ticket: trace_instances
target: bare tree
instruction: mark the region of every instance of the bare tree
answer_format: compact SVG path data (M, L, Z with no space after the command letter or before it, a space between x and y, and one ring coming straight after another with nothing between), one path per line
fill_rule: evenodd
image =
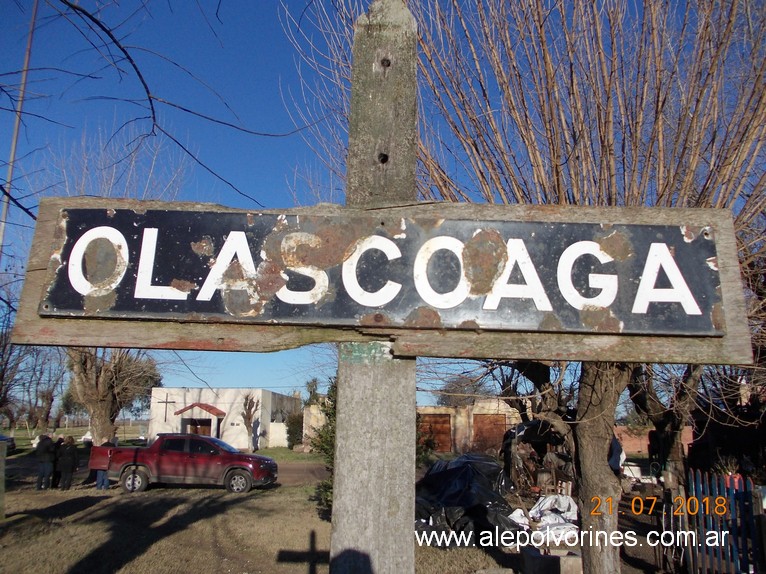
M699 365L688 365L682 370L678 366L648 365L640 367L628 384L628 390L638 413L646 415L654 426L654 432L650 441L650 451L657 455L660 462L667 464L667 470L683 477L685 471L683 447L680 437L683 429L690 421L690 415L696 404L703 367Z
M492 393L485 381L481 378L477 378L464 375L454 375L444 382L439 392L437 399L437 404L443 406L465 406L475 404L476 400L482 397L492 396Z
M56 426L53 416L54 403L62 396L67 378L66 360L61 349L53 347L31 347L25 361L24 376L22 391L24 397L23 408L27 415L27 419L31 427L40 432Z
M766 7L761 3L696 1L631 3L626 1L502 0L407 2L419 23L421 61L420 196L426 199L499 203L617 206L712 207L733 211L745 281L751 290L751 321L762 339L763 309L753 286L763 274L766 142ZM359 2L312 3L299 14L286 14L285 26L304 55L303 64L314 72L296 101L303 122L330 116L333 120L317 124L311 139L331 173L342 176L350 68L351 24L364 12ZM576 400L576 426L563 428L576 448L580 505L586 509L592 496L619 498L620 484L606 463L619 396L642 372L638 365L593 362L580 364ZM583 570L590 572L618 572L620 567L617 547L584 547ZM582 527L610 531L617 528L617 514L594 515L582 511ZM526 368L536 387L547 387L544 367ZM692 384L696 367L691 366L687 383Z
M116 431L115 422L121 410L128 407L141 396L151 392L151 387L160 386L161 378L154 361L145 351L124 349L112 349L68 348L67 353L71 375L71 390L77 401L85 407L91 420L91 425L95 438L111 438Z
M160 145L170 145L204 170L237 193L257 205L261 203L219 172L179 135L168 117L180 115L208 122L224 129L259 137L283 137L291 134L259 131L243 125L239 117L213 85L202 78L183 63L136 41L134 36L144 20L153 18L160 20L168 18L161 3L142 0L123 4L110 2L91 5L71 0L53 0L41 4L35 28L37 36L50 34L61 44L60 59L45 59L47 66L24 69L19 61L18 69L6 68L0 76L0 113L20 114L27 128L36 120L55 125L65 125L68 119L30 110L17 110L16 104L22 96L22 77L29 72L31 82L38 83L33 93L26 95L27 100L39 100L61 95L46 93L45 86L49 85L63 92L76 89L85 93L85 100L107 102L113 104L117 125L109 136L116 136L127 130L133 134L123 152L123 158L150 142L160 140ZM220 45L219 33L227 18L237 17L235 12L227 13L226 5L210 6L198 5L184 14L203 23L209 33L208 39ZM149 71L148 60L180 80L160 89L156 69ZM186 102L189 88L193 88L197 96L192 104ZM14 9L25 13L28 7L19 3Z
M260 399L255 399L252 393L247 393L243 398L243 410L241 413L242 418L246 428L249 429L251 436L249 451L253 452L257 443L258 435L257 437L258 430L254 425L256 419L256 415L260 408Z
M61 196L94 196L122 198L166 200L170 201L176 198L184 185L189 166L188 158L157 139L147 139L141 147L128 153L130 143L141 136L136 130L126 129L115 135L114 130L101 127L90 133L83 133L79 141L58 155L51 155L45 169L36 176L33 187L45 189L51 194Z
M0 314L0 413L9 419L11 428L13 428L18 417L20 405L17 394L23 381L21 375L25 358L30 351L30 349L11 344L11 330L13 318L13 312L9 306L2 306L2 314Z
M13 296L11 288L6 288L5 304L0 322L0 413L9 419L12 429L20 417L24 416L33 429L44 430L55 423L51 416L55 402L62 392L66 377L65 362L60 351L54 348L34 347L26 347L12 344L10 338L14 314Z
M181 188L187 166L182 154L175 153L156 139L148 140L138 149L126 154L124 149L139 135L126 129L114 136L111 131L97 131L94 137L83 136L78 145L62 156L51 161L49 169L45 170L38 186L47 188L58 194L71 196L92 195L146 199L173 199ZM132 407L146 397L152 387L162 383L157 361L154 355L144 351L97 348L69 348L66 353L71 374L70 391L74 398L88 412L95 437L111 437L115 431L114 423L121 410Z

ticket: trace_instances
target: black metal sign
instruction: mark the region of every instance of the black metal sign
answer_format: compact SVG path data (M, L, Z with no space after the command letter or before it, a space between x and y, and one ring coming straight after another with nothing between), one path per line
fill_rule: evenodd
M723 336L721 293L713 229L687 226L455 220L259 214L158 210L67 209L61 212L62 247L53 256L39 313L43 317L97 317L189 321L488 330Z

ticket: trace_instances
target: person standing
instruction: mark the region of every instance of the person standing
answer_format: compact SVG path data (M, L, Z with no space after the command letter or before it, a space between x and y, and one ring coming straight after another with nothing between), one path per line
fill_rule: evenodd
M59 452L64 440L62 435L58 435L54 443L54 457L53 470L52 474L50 487L53 489L59 488L61 477L61 472L59 464Z
M110 484L108 477L108 469L98 469L96 475L96 490L109 490ZM106 438L104 438L100 446L105 447L114 447L114 444Z
M75 442L73 436L67 436L63 441L58 453L58 467L61 474L60 483L61 490L69 490L71 486L73 473L79 468L79 459Z
M45 433L40 436L37 444L35 448L35 455L38 462L38 472L36 486L36 490L41 490L50 488L51 478L53 471L55 452L55 447L53 442L49 435Z
M259 451L259 441L260 435L259 431L260 425L260 419L256 418L253 422L252 429L252 444L253 452Z

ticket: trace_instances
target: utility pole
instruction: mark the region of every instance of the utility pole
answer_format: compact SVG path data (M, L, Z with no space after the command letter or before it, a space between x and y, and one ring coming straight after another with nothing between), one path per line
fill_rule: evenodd
M17 144L27 80L27 74L31 57L31 52L34 32L39 0L34 0L27 43L22 72L16 111L7 171L6 182L2 199L2 208L0 208L0 263L5 251L5 241L4 237L9 207L13 191L12 184Z

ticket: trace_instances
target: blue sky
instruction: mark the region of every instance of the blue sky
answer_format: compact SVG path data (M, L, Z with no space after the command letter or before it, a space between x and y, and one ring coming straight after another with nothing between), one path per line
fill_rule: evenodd
M207 11L203 14L196 2L150 2L150 11L138 11L117 29L156 96L255 131L282 134L295 130L284 102L299 86L295 63L296 55L283 30L280 2L275 0L225 1L216 17L216 2L201 2ZM50 158L72 148L85 135L109 130L145 113L139 105L108 98L143 99L141 84L126 64L119 73L68 20L55 13L63 6L53 1L40 3L33 46L24 122L19 140L13 182L14 195L35 213L39 195L40 175ZM298 134L281 137L263 137L245 134L164 106L158 106L161 125L197 154L198 158L267 208L287 208L295 205L291 187L295 171L312 165L312 154ZM165 372L164 383L169 386L255 386L287 393L300 388L314 375L323 380L333 372L326 360L318 360L312 348L269 354L180 352L188 368L168 352L161 359L178 364ZM31 1L3 2L0 41L0 84L17 84L22 66L31 13ZM212 202L238 208L255 209L259 206L197 167L191 169L179 200ZM33 221L19 210L12 208L5 239L4 267L25 261ZM0 177L5 182L13 115L6 110L13 104L0 93ZM122 21L139 2L123 2L121 7L108 6L102 18L109 23ZM290 1L290 10L303 10L304 1ZM313 197L298 197L302 204L314 203ZM91 9L95 2L84 1L80 4ZM57 195L55 187L42 193ZM84 78L71 72L96 76ZM196 80L181 68L194 73Z
M262 0L255 2L222 2L218 22L213 9L204 14L192 3L152 2L150 12L138 12L120 30L154 95L255 131L282 134L296 129L286 112L284 97L298 87L294 51L283 31L278 1ZM57 150L98 128L107 130L145 113L136 105L97 98L143 98L141 85L126 63L121 74L106 63L68 21L55 15L53 9L41 1L33 47L25 119L17 158L34 149ZM267 207L291 207L294 201L287 187L294 169L311 159L299 135L269 138L243 134L158 104L162 125L197 153L200 159ZM5 2L0 57L4 71L21 69L31 10L24 1L24 9ZM228 187L197 168L180 199L216 201L234 207L253 208L257 205L231 191ZM40 163L40 152L33 158L17 163L17 176ZM103 18L110 22L119 22L126 14L106 10ZM2 133L10 135L11 113L2 116ZM3 161L7 160L8 137L0 143ZM98 78L82 79L69 72L94 74ZM198 81L188 75L182 67L195 75Z

